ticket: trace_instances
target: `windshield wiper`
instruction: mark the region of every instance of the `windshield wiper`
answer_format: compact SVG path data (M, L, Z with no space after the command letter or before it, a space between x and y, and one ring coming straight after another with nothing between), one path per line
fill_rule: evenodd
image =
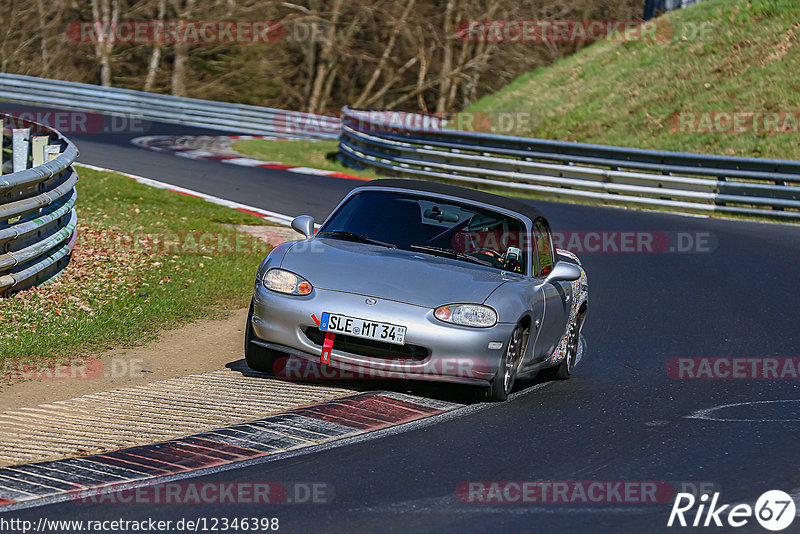
M397 248L397 246L393 244L373 239L353 232L334 230L330 231L317 232L317 237L328 237L345 240L353 241L390 248Z
M429 253L433 255L448 257L455 259L458 259L489 267L495 267L492 263L457 251L445 248L425 245L412 245L409 247L411 250Z

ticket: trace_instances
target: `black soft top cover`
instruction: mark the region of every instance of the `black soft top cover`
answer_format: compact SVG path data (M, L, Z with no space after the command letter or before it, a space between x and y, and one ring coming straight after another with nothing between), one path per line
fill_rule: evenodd
M417 180L391 179L377 179L365 184L364 188L377 187L387 187L411 190L451 196L495 206L520 213L534 221L538 218L544 218L543 214L535 207L518 199L506 197L472 189L441 183Z

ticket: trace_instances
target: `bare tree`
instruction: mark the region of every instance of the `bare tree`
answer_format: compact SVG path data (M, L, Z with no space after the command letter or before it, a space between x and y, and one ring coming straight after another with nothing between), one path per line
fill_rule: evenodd
M159 66L162 46L162 42L157 38L151 53L144 85L143 90L151 92ZM158 9L157 20L162 23L164 22L166 10L166 0L158 0Z
M321 111L346 105L442 112L458 110L503 86L521 74L550 63L581 48L586 43L537 42L511 43L466 39L458 32L469 20L594 19L632 20L640 16L641 0L202 0L3 0L10 6L0 11L0 71L11 72L205 98L292 109ZM288 30L287 38L271 44L162 42L115 42L115 25L120 21L155 19L161 21L180 20L279 21ZM94 21L91 41L68 35L65 28Z
M43 70L48 70L49 63L48 56L47 38L46 17L43 0L36 0L36 4L39 21L39 34L41 58L43 66Z
M17 0L11 0L10 8L8 11L0 10L0 28L2 32L2 39L0 39L0 69L3 72L7 72L10 61L10 56L7 52L7 48L10 42L11 32L12 27L19 24L17 11ZM8 19L6 20L6 14L8 15Z
M334 66L334 49L337 38L337 31L342 12L344 0L334 0L331 19L327 29L325 41L316 64L316 69L309 99L309 111L313 112L318 110L323 90L323 85L329 72Z
M408 0L404 9L400 17L395 21L391 32L390 37L377 65L371 76L361 91L360 95L352 105L357 108L364 105L375 85L386 67L387 63L393 52L399 36L408 19L411 10L415 4L415 0Z
M184 38L179 38L174 46L174 53L172 77L171 94L177 96L184 96L186 93L186 65L188 53L188 44ZM181 22L189 21L195 9L196 4L196 0L172 0L173 7L178 14L178 17Z
M99 61L101 69L101 85L108 87L111 83L112 74L111 57L114 47L114 40L115 28L119 20L119 16L120 4L119 0L91 0L91 5L94 22L96 41L95 53Z
M436 107L436 114L442 114L445 110L446 100L448 91L453 80L452 59L453 52L451 44L451 41L455 39L455 25L453 18L456 5L456 0L447 0L444 17L443 47L444 51L441 72L439 79L439 92Z

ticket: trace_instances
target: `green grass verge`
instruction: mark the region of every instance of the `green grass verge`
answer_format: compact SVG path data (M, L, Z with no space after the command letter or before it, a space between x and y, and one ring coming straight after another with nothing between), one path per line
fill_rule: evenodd
M81 168L78 189L78 239L71 262L62 275L49 284L0 300L0 358L73 357L101 351L114 347L140 344L155 337L158 331L176 327L194 320L223 315L227 310L246 306L250 300L256 267L269 250L269 245L237 232L229 225L240 224L259 225L262 219L242 212L164 190L148 187L120 175Z
M239 140L232 145L233 149L247 156L262 160L279 162L286 165L307 167L326 170L372 179L382 177L373 171L359 171L343 165L337 160L332 159L332 155L338 153L338 140Z
M744 111L749 112L790 112L800 117L800 24L800 3L795 0L710 0L691 7L675 11L658 19L662 28L669 26L675 32L672 38L648 42L600 42L554 64L523 75L497 93L484 97L466 110L475 114L496 133L621 146L739 156L800 159L800 124L788 133L694 133L679 123L680 112L708 113Z

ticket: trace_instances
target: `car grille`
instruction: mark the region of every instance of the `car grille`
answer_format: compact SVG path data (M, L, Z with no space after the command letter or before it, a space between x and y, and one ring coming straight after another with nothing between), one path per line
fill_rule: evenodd
M375 359L390 360L398 362L420 362L429 357L429 350L424 347L410 344L398 345L355 337L337 333L334 340L333 349L343 352ZM308 327L302 330L310 341L321 348L324 341L325 333L314 327Z

